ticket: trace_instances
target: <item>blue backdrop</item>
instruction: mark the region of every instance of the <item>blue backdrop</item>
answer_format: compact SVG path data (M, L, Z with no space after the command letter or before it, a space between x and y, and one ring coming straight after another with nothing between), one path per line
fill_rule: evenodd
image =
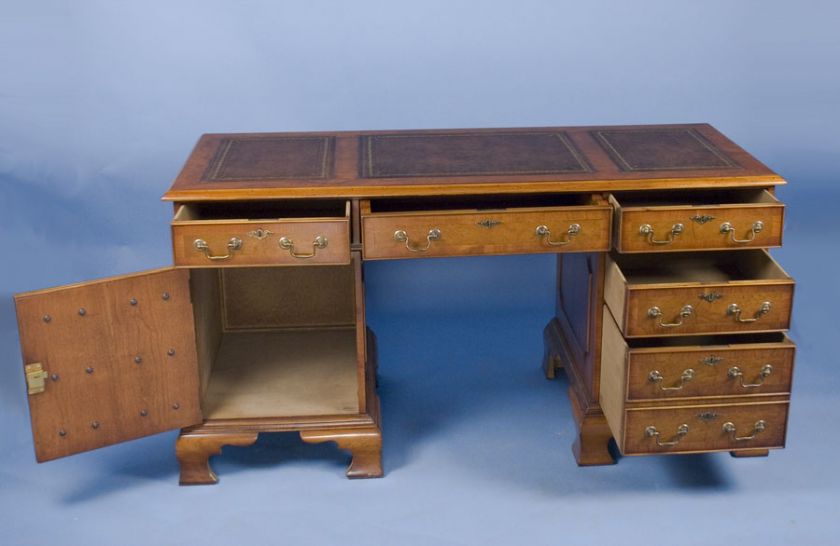
M840 414L835 351L840 297L837 211L840 150L840 7L832 1L475 1L142 2L3 0L0 6L0 423L0 544L110 544L274 542L297 544L467 544L646 543L668 538L695 545L737 540L745 544L829 543L837 532L838 474L832 460ZM228 448L215 465L223 482L212 488L178 488L171 433L38 466L34 463L11 293L171 264L168 225L172 208L158 201L202 132L428 128L710 122L790 181L778 194L789 205L785 247L773 253L798 281L793 333L799 347L787 449L760 460L733 460L725 455L625 458L613 467L577 469L569 448L574 432L562 378L550 383L540 377L541 329L552 313L554 263L546 256L429 260L367 264L369 319L380 339L386 479L350 482L342 478L346 456L331 446L302 446L292 435L267 436L253 449Z

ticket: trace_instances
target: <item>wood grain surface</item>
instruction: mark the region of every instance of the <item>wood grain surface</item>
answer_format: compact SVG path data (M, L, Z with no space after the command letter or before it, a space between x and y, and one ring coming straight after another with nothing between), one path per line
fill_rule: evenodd
M19 295L15 298L24 364L40 362L50 376L44 392L28 396L37 460L44 461L200 422L199 377L188 271L168 268Z
M348 264L350 260L350 206L347 202L344 215L340 217L264 219L260 220L204 219L194 219L190 213L190 205L179 206L171 225L174 262L176 266L209 268L253 266L299 266L333 264ZM196 240L205 241L209 249L205 252L195 247ZM284 237L292 242L291 249L280 247L280 240ZM240 240L240 247L236 249L229 248L229 243L232 238ZM324 248L315 248L314 243L320 236L325 242Z
M765 248L781 246L784 217L784 205L764 189L757 194L751 192L734 198L744 202L730 203L725 195L709 196L703 192L698 195L686 191L680 201L686 204L659 204L660 200L655 195L626 204L617 196L612 196L611 200L615 208L615 248L620 252L668 252L692 250L735 250L745 248ZM672 241L666 244L650 242L647 235L639 232L642 225L650 225L653 230L652 241ZM721 225L728 222L733 228L733 234L722 233ZM753 235L751 231L752 226L760 221L764 228ZM683 231L677 235L671 235L672 228L678 224L683 225Z
M673 125L416 130L412 131L355 131L339 132L204 134L164 199L174 201L269 199L308 197L331 198L421 195L446 195L633 190L687 188L765 187L786 183L782 178L708 124L681 124ZM250 167L241 169L236 177L207 177L227 147L238 141L246 141ZM310 148L293 153L300 145L303 138ZM323 156L322 139L331 144ZM271 146L258 146L260 140L271 141ZM397 146L401 138L412 146ZM369 149L374 149L374 160L370 162ZM441 153L426 154L430 148ZM509 152L522 149L518 155Z
M361 202L364 259L376 259L532 253L578 252L604 251L610 247L610 230L611 208L606 205L585 205L581 206L509 209L392 212L372 213L368 202ZM421 251L410 251L405 242L395 239L395 233L398 229L406 232L411 247L417 249L428 248ZM432 229L440 230L440 238L429 243L427 236ZM541 236L536 233L537 226L546 226L550 231L549 235ZM570 237L567 232L574 223L581 229L577 235ZM561 246L548 245L546 240L571 242Z

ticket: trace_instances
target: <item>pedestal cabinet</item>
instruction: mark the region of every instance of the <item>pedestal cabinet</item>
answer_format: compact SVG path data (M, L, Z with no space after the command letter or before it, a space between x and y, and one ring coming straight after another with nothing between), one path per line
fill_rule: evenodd
M580 465L613 463L610 441L625 455L727 451L740 455L760 455L784 445L795 346L785 333L789 329L794 283L765 249L782 245L784 210L773 189L785 181L711 127L690 125L373 132L238 134L204 134L164 199L173 203L172 244L174 267L15 296L36 456L44 461L175 428L182 429L175 448L184 485L217 481L207 461L226 445L249 445L265 432L297 431L305 442L333 441L353 455L348 477L382 476L380 413L376 389L376 336L365 326L363 262L368 260L531 253L557 253L557 314L545 329L544 371L549 378L565 368L578 434L572 449Z

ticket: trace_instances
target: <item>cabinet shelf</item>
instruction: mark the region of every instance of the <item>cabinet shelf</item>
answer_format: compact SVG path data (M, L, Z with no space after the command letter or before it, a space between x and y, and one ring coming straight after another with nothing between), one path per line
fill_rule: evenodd
M358 413L358 398L356 374L356 332L354 327L250 332L227 332L223 334L203 402L203 412L206 419L224 419L353 414Z

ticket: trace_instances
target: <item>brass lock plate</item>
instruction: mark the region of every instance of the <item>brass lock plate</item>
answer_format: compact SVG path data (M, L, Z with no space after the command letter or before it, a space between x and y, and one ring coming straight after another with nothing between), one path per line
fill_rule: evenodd
M25 372L28 391L28 395L38 394L44 392L45 388L45 381L48 376L48 372L44 371L41 363L34 363L25 365Z

